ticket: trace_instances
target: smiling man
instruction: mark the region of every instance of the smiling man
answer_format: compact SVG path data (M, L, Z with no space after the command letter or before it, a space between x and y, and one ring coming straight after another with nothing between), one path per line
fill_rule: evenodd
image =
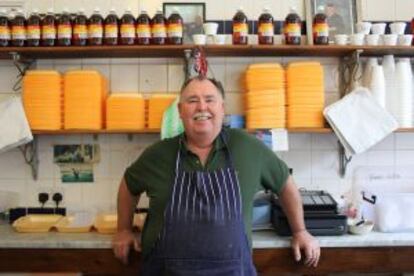
M293 232L292 241L293 256L298 262L301 258L301 249L305 256L304 261L307 266L317 266L320 254L318 242L305 230L302 206L299 193L289 173L286 164L261 142L242 130L222 129L225 112L224 107L224 92L219 82L202 77L197 77L188 80L183 86L178 109L186 131L181 135L158 142L148 148L144 152L126 171L120 185L118 195L118 231L113 240L113 248L116 256L126 263L130 247L140 250L142 245L143 264L142 275L209 275L244 276L257 275L251 256L251 223L253 200L254 195L260 186L271 190L279 195ZM140 240L132 231L132 217L139 195L145 191L150 199L149 211Z

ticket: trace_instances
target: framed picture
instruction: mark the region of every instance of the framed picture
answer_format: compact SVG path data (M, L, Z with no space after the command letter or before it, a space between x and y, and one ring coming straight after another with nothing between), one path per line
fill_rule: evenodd
M336 34L352 34L356 32L356 23L361 21L362 17L361 6L361 0L305 0L306 16L306 23L308 44L313 45L313 32L312 27L313 23L313 19L317 12L319 7L323 7L324 12L328 18L329 32L329 41L332 43Z
M180 15L183 19L183 43L185 44L192 43L192 34L203 34L203 24L205 20L205 3L169 2L170 3L163 3L163 12L165 17L168 18L173 11L177 10Z

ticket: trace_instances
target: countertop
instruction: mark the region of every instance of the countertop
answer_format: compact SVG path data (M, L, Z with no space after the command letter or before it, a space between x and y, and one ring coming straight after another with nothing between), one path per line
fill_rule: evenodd
M95 232L76 234L72 234L52 232L44 233L16 233L9 224L0 224L0 248L57 248L61 249L88 248L110 248L112 235L99 234ZM414 246L414 233L386 233L372 232L366 235L319 236L317 238L322 247L371 247L404 246ZM281 237L269 230L253 232L252 238L253 242L253 248L259 249L268 248L282 248L290 246L290 238L285 237Z

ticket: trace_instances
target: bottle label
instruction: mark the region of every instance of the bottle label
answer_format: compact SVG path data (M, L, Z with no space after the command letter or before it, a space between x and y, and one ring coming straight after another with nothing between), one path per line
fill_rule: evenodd
M317 23L313 25L313 30L314 36L319 37L327 37L329 34L329 27L327 23Z
M248 34L248 27L247 23L234 23L233 26L233 34L238 34L240 36L247 36Z
M58 27L58 38L61 39L71 39L72 35L72 29L70 24L59 24Z
M258 32L259 36L273 36L274 34L274 27L272 23L260 23L258 28Z
M0 26L0 39L6 40L10 40L10 31L8 27L4 26Z
M177 37L182 38L183 36L183 29L182 24L178 23L179 24L173 23L168 25L168 37Z
M40 39L41 34L40 27L39 25L28 25L27 28L27 39Z
M87 29L86 25L82 24L75 24L73 30L73 37L76 39L87 39Z
M166 28L164 24L154 24L152 27L152 36L155 38L165 38L166 36Z
M287 23L284 28L284 34L288 36L289 37L301 37L301 24L297 23Z
M134 24L122 24L120 29L121 37L124 38L135 38L135 28Z
M117 24L106 24L105 27L105 38L117 38L118 36L118 28Z
M151 36L151 29L149 25L147 24L137 24L136 33L138 38L150 38Z
M42 38L45 39L56 39L56 29L54 25L44 25L42 28Z
M26 31L24 26L12 26L12 32L11 30L12 35L12 39L26 40Z
M89 27L88 32L89 38L102 38L103 36L103 29L101 24L90 24Z

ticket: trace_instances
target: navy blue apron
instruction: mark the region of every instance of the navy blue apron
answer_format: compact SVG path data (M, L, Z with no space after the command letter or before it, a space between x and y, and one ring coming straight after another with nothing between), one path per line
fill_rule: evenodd
M238 180L224 135L220 133L220 138L224 140L226 151L226 167L213 171L199 171L187 172L183 170L182 163L185 153L182 152L182 141L180 144L176 160L175 177L172 187L172 193L164 214L164 226L152 251L143 263L142 275L193 276L197 275L204 276L252 276L256 274L244 229L240 188Z

